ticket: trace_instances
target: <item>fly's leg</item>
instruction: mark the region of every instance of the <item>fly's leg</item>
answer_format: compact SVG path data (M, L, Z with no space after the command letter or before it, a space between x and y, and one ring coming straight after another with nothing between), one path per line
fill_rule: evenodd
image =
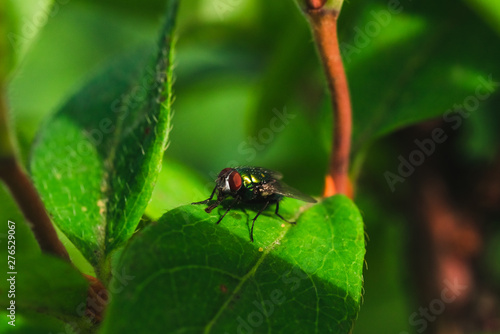
M251 242L253 242L254 241L253 236L253 232L254 224L259 215L266 209L270 202L271 201L267 201L263 207L260 210L254 218L253 217L252 223L250 235Z
M275 214L283 220L288 223L291 224L295 225L297 223L295 222L291 222L287 220L281 215L278 213L279 207L279 202L276 202L276 205Z
M215 208L222 203L222 201L228 196L221 196L221 194L219 194L217 199L216 202L206 208L205 207L205 212L209 213ZM190 203L193 205L194 203L195 205L200 204L205 204L211 201L215 194L217 189L217 187L215 187L212 193L209 198L203 201Z
M216 191L217 187L215 187L209 198L205 200L198 202L194 202L190 204L205 204L212 200L213 197Z
M226 197L227 196L219 196L216 202L209 206L205 209L205 212L209 213L215 208L221 204L222 202Z
M219 224L225 216L230 210L234 204L236 204L241 199L238 197L236 197L231 203L228 207L224 214L222 215L216 223L217 224ZM208 209L212 208L211 209L210 212L213 209L211 205ZM218 200L217 202L219 202ZM207 212L209 212L208 210Z

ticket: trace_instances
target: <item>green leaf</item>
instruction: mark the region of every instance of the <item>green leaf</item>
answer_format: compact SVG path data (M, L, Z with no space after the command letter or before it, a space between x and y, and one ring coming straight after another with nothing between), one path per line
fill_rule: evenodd
M3 82L12 66L13 60L13 49L10 45L7 37L8 31L12 29L14 25L14 15L10 2L6 2L2 1L0 4L0 82L3 86Z
M9 279L14 276L15 298L2 298L0 301L1 308L4 309L10 306L10 301L15 300L16 313L31 310L45 313L66 319L70 319L74 320L82 317L85 311L88 283L78 271L70 264L60 259L45 255L39 255L30 257L22 256L15 256L15 275L4 272L0 281L0 290L3 296L7 296L11 286ZM21 246L18 242L16 247L21 248Z
M240 326L242 332L313 333L349 333L360 306L363 280L362 271L365 248L362 217L354 204L346 197L336 196L327 199L303 212L295 225L289 225L276 218L271 211L260 216L255 225L253 244L249 240L249 229L254 213L249 210L232 210L219 225L214 224L222 210L209 215L199 206L182 206L167 213L159 221L140 232L123 252L118 271L135 276L111 299L102 333L168 332L173 333L215 333L236 332ZM297 202L287 199L283 204L285 217L289 217ZM113 284L120 284L118 278Z
M26 256L31 257L40 254L40 247L33 234L27 222L16 203L9 192L6 186L2 183L0 183L0 201L1 205L0 212L0 257L6 259L8 255L7 240L9 228L8 227L7 221L12 221L16 223L16 240L23 245L16 249L16 254L20 256Z
M44 328L46 333L51 331L55 333L64 332L72 333L68 326L72 328L87 326L86 321L81 318L85 309L88 283L73 265L48 255L41 255L39 246L28 224L14 201L4 187L0 184L0 201L1 205L0 213L0 257L5 259L5 269L0 275L0 308L6 312L10 302L8 294L10 288L7 261L9 255L15 257L16 287L16 326L12 327L5 321L0 324L0 333L10 333L13 327L15 333L41 333ZM13 244L8 242L9 230L8 221L13 221L15 225L15 255L7 253ZM6 314L1 313L0 317L7 320ZM61 319L67 322L62 324Z
M70 97L100 69L106 64L117 61L117 56L141 48L145 48L146 44L155 45L162 23L160 19L164 11L165 1L163 1L162 9L156 12L154 18L141 16L135 15L104 5L96 5L87 1L66 0L55 2L51 14L47 23L36 37L35 41L23 58L18 71L14 72L8 88L9 94L9 104L15 113L14 125L17 134L22 161L27 161L34 138L43 120L60 108L62 103ZM10 0L21 6L34 1L31 9L40 9L38 5L49 1L31 0L22 1ZM25 13L24 17L31 18L35 14ZM62 50L60 45L64 45L64 52L55 52L55 50Z
M128 240L137 226L150 198L161 164L163 153L166 148L170 128L172 93L172 36L175 20L177 1L169 1L166 22L160 41L155 66L144 66L147 51L118 62L96 77L75 95L42 127L33 150L31 165L32 176L46 206L58 226L81 251L86 258L100 271L108 254Z
M484 20L487 23L500 35L500 3L486 0L463 0L467 4L481 16Z
M9 325L7 321L11 320L7 318L8 312L6 311L0 311L0 319L6 319L6 321L0 322L0 332L4 334L38 334L59 333L72 334L78 332L71 329L80 329L82 328L75 327L56 318L48 315L36 312L25 312L25 309L22 313L16 313L16 319L15 326Z
M498 35L482 22L479 17L461 2L447 0L435 5L406 1L394 6L389 6L386 0L368 5L354 2L343 7L340 40L340 45L349 81L353 106L353 150L365 148L381 136L417 122L437 117L447 122L444 116L450 110L469 108L470 99L477 99L479 103L474 112L490 108L491 97L497 86L486 84L491 76L495 82L500 75ZM482 94L489 93L487 98L480 98L478 91Z
M0 2L0 81L2 81L15 66L26 52L28 48L36 39L38 32L44 27L52 13L52 0L43 1L29 0L23 1L8 0Z
M17 16L10 1L2 1L0 4L0 159L8 157L9 158L14 155L14 145L10 134L7 113L7 104L5 100L5 95L4 91L6 84L7 78L13 67L15 62L15 51L9 40L8 36L16 26L16 22Z
M271 54L267 56L269 62L252 91L254 96L251 100L250 114L248 118L251 134L257 135L261 129L268 127L273 116L272 110L280 107L286 102L292 100L293 105L307 105L308 110L316 107L313 101L304 102L306 96L316 89L320 92L324 89L312 79L312 75L320 64L316 59L315 49L312 44L305 44L312 38L306 22L302 16L291 3L287 4L280 4L280 12L286 15L287 19L275 29L269 31L276 35L269 36L274 42L274 47L269 50Z
M126 2L118 0L105 0L101 1L97 0L78 0L75 2L89 3L95 6L96 5L109 8L114 11L119 11L136 16L143 16L148 17L151 19L157 19L158 13L162 11L164 7L165 1L163 0L150 0L146 2L138 3L140 2Z

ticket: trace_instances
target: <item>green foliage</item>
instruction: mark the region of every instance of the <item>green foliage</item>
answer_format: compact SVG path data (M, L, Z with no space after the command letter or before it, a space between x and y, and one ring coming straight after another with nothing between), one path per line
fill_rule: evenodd
M368 6L353 3L352 7L346 6L343 15L357 17L343 31L341 45L351 88L354 114L353 119L353 137L355 149L359 149L372 143L374 139L408 125L435 117L443 118L447 112L462 108L467 98L476 96L478 87L483 87L481 92L491 94L496 90L496 86L484 85L483 81L491 77L496 78L500 76L498 36L481 22L479 18L471 13L464 4L453 1L443 1L432 7L410 2L402 1L399 6L391 7L386 1ZM481 103L480 110L491 108L487 103ZM358 15L362 5L364 15Z
M496 29L497 34L500 34L500 5L498 2L494 2L485 0L466 0L465 2L481 16L485 22L491 26L495 31Z
M16 326L12 326L5 322L0 323L0 332L7 334L37 334L58 333L74 333L73 328L78 328L76 323L73 323L74 326L56 318L36 311L30 312L25 310L21 313L16 313ZM7 319L7 312L1 311L0 316L3 319Z
M161 163L170 129L172 85L171 69L172 37L175 15L175 3L172 3L160 43L155 67L146 67L135 58L116 64L93 80L65 104L60 111L44 125L35 145L31 162L31 173L44 201L59 227L82 252L86 258L100 270L108 254L121 245L132 235L149 201Z
M61 260L45 255L41 255L39 247L22 215L18 211L14 202L2 187L0 187L0 200L2 204L0 212L0 255L5 261L5 267L7 269L8 247L14 244L8 242L8 226L7 221L13 221L15 225L15 252L14 256L16 277L15 284L16 327L9 326L6 321L2 321L0 328L1 333L9 333L12 328L16 328L16 333L30 332L41 327L45 332L58 328L64 329L64 323L57 321L52 317L62 319L79 327L87 325L81 319L81 312L85 310L85 300L87 293L87 282L73 266ZM4 270L1 275L0 286L0 305L5 312L11 299L9 295L10 285L8 270ZM0 314L3 319L8 319L6 312ZM41 311L42 315L36 315Z
M382 174L400 153L395 143L378 140L406 126L442 116L475 94L481 78L499 81L498 6L483 0L451 1L430 4L400 0L400 11L391 10L388 0L344 2L340 19L340 39L354 106L353 158L366 157L366 164L356 166L362 172L356 202L367 224L369 269L362 275L365 250L363 224L358 208L345 197L333 197L311 207L287 198L280 207L285 218L299 218L296 226L283 225L268 209L255 223L255 243L249 242L249 230L255 207L234 208L218 226L214 223L224 209L207 214L200 206L184 205L209 197L215 174L228 165L259 165L282 171L286 182L308 194L320 195L330 150L332 115L325 83L307 22L293 2L188 1L180 8L176 50L176 115L171 124L171 34L175 12L170 9L155 63L151 61L155 51L148 43L159 20L160 1L72 1L58 4L38 37L25 40L31 47L18 74L9 85L9 100L16 120L21 152L26 158L39 120L57 107L57 112L42 124L31 155L31 175L54 221L108 285L112 298L101 332L231 332L247 326L256 332L385 332L412 331L406 317L419 308L412 305L405 254L407 239L396 197L387 191ZM19 298L21 331L71 332L71 322L85 332L87 324L79 320L86 284L71 267L40 254L37 244L12 200L1 190L0 219L19 222L20 260L24 269L18 288L26 294ZM495 86L457 132L464 159L490 159L498 149L497 91ZM13 21L17 30L33 17L35 5L17 1L8 21L0 20L0 30ZM112 63L80 89L74 90L104 62ZM498 247L487 247L489 262L498 263ZM362 298L363 276L367 282L364 306L353 329ZM13 70L20 56L9 59L8 71ZM164 162L162 157L167 141L171 143ZM47 313L33 318L33 312L42 310ZM498 277L498 266L493 266L493 277ZM73 263L82 271L81 260ZM499 232L492 234L493 245Z
M409 1L393 2L380 0L368 3L358 1L344 2L339 23L339 34L340 46L350 86L353 109L353 155L361 153L381 137L409 125L433 118L442 118L448 111L459 109L468 97L475 97L478 87L491 94L496 91L497 85L484 85L484 80L489 81L490 75L495 83L500 75L498 35L463 3L450 0L431 6ZM321 67L314 53L314 44L295 43L297 36L311 36L306 25L292 12L293 8L286 7L288 22L270 31L272 39L278 41L270 50L266 60L271 64L265 68L251 107L251 132L256 133L270 122L273 99L288 104L304 104L304 114L319 113L318 124L329 134L324 137L329 151L331 127L331 107L328 96L324 96L324 103L318 103L319 97L308 91L312 87L319 91L326 83L319 85L312 74ZM486 20L498 31L498 5L486 1L470 0L471 6L483 15ZM482 100L476 111L494 110L490 100ZM285 73L284 68L295 69Z
M8 95L14 120L11 125L16 131L22 160L27 165L31 151L32 143L42 121L52 114L80 88L111 63L116 61L139 47L149 50L155 44L160 27L163 10L159 10L153 15L144 17L128 14L117 8L96 5L88 1L69 1L57 0L46 22L39 26L41 32L27 41L31 42L28 52L24 55L19 67L9 84ZM14 1L16 5L23 7L22 16L30 20L39 12L44 13L41 7L50 1L34 0ZM134 13L141 12L136 7ZM144 4L137 3L138 8ZM29 98L25 98L28 91Z
M7 243L8 229L7 221L12 221L16 223L16 239L19 239L23 246L16 249L16 254L22 257L34 257L40 253L40 249L23 216L17 207L15 202L10 195L7 190L2 184L0 187L0 203L2 203L0 214L0 218L3 223L0 226L0 255L3 258L7 258L8 254Z
M14 20L14 16L8 2L2 2L0 5L0 54L3 55L0 61L0 80L3 82L9 71L11 66L13 55L10 46L8 42L7 33L12 28L13 24L9 21Z
M21 1L7 0L0 3L0 55L3 55L0 59L0 80L4 81L19 62L35 39L38 33L46 23L51 13L52 0L40 2L33 0Z
M257 220L254 232L255 243L249 243L249 227L253 213L234 212L216 226L217 213L207 214L198 206L183 206L168 212L160 220L137 235L122 255L117 271L131 274L135 277L113 297L103 329L103 333L134 333L138 331L156 332L163 331L173 332L208 333L235 332L239 326L250 326L258 332L304 333L311 332L347 333L356 317L361 301L364 242L363 222L357 209L349 199L339 196L329 198L300 214L296 227L285 223L275 217L263 216ZM117 279L112 285L121 283Z
M86 297L88 284L79 272L70 264L61 260L45 255L39 255L30 257L18 255L15 266L17 274L15 277L15 296L16 308L21 311L32 310L46 313L67 319L73 320L78 319L83 316L86 305L84 301ZM10 281L3 279L0 283L0 291L9 291ZM2 309L6 309L11 298L3 298L0 302ZM67 317L72 314L73 319ZM7 278L12 277L7 274Z
M159 219L164 213L181 205L192 202L194 199L208 197L203 191L208 184L213 190L213 182L203 184L201 177L196 173L188 168L188 167L173 160L165 159L162 169L158 177L158 181L153 193L151 200L146 210L145 214L149 217L155 220Z

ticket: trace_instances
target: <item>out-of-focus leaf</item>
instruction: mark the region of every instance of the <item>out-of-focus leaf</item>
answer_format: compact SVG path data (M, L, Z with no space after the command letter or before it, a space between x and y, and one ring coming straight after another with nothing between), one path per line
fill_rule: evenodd
M202 197L208 197L208 193L202 193L201 190L208 184L203 182L200 176L186 166L178 162L171 159L165 159L162 169L158 177L157 183L153 192L151 200L146 210L146 215L150 217L155 221L168 211L178 206L201 200ZM214 184L211 181L208 186L213 188Z
M66 323L61 320L51 316L34 311L30 312L23 310L22 313L16 313L16 319L15 326L9 325L7 321L11 321L7 317L8 313L4 311L0 312L0 318L8 320L0 322L0 332L4 334L43 334L52 333L57 334L61 333L68 334L73 334L82 330L79 324L75 322L71 324Z
M18 208L16 203L4 185L0 182L0 203L2 203L0 209L0 256L3 258L7 258L7 238L8 228L7 221L12 221L16 223L16 239L20 242L22 246L17 248L16 253L23 256L33 256L40 253L40 248L24 217Z
M113 296L103 328L103 333L134 333L138 331L182 333L266 332L287 333L349 333L360 306L362 289L362 271L365 250L363 222L357 209L347 197L338 196L329 198L305 211L299 218L296 226L289 225L274 217L263 215L256 222L254 232L255 243L249 242L249 225L254 213L237 210L231 211L219 225L214 225L218 215L215 211L210 216L199 206L183 206L169 212L156 223L143 230L125 250L118 270L136 275L122 290Z
M7 35L9 30L13 29L14 25L14 14L10 2L1 1L0 6L0 82L2 82L6 79L7 75L11 68L13 63L14 54L13 49L9 44ZM0 129L3 133L3 129Z
M467 4L481 16L484 20L487 23L500 35L500 3L496 1L480 0L463 0Z
M42 1L28 0L24 1L7 0L0 2L0 81L3 81L25 53L28 48L36 38L38 33L45 25L52 14L52 7L53 0Z
M463 124L463 130L460 137L458 138L459 148L464 154L464 158L476 161L493 161L498 153L498 146L500 143L500 134L498 131L498 124L500 124L500 115L494 107L490 107L490 108L473 113Z
M70 264L60 259L45 255L40 255L31 257L15 255L13 271L17 274L3 273L4 278L0 282L0 290L3 296L0 300L0 306L4 309L11 306L11 300L15 300L16 313L25 310L37 311L64 318L75 320L83 316L85 311L88 283L78 271ZM23 247L18 241L16 248ZM15 297L9 297L12 290ZM10 283L14 282L13 289Z
M359 6L344 5L342 15L346 14L352 20L342 22L341 47L350 85L353 105L353 137L355 150L365 147L378 137L405 126L434 117L443 117L449 110L469 108L480 110L488 107L488 101L498 87L490 82L500 76L500 45L496 34L462 3L453 1L443 1L434 5L412 2L400 2L399 6L388 6L387 1L379 1L363 8L360 16Z
M268 126L273 116L272 110L292 101L296 103L302 102L303 112L309 115L318 108L324 88L319 84L315 74L320 72L320 63L316 56L314 45L311 40L311 35L307 24L291 3L283 9L289 18L276 27L274 42L260 79L256 82L254 95L251 100L250 109L247 115L250 133L256 135L262 129ZM315 95L319 98L315 101L311 98Z
M76 2L87 3L91 3L99 6L108 7L114 11L124 12L128 14L135 15L148 16L154 18L157 16L157 13L162 11L165 4L165 0L151 0L143 2L138 2L130 0L100 0L72 0Z

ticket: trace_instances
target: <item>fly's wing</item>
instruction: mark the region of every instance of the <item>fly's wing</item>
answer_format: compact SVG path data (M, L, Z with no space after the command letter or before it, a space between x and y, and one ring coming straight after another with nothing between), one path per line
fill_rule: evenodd
M238 170L239 169L255 174L263 174L272 178L278 180L282 179L283 175L279 172L272 170L260 167L250 167L243 166L239 167L234 167Z
M276 180L277 181L267 183L266 185L271 189L273 190L273 192L284 196L301 200L305 202L314 203L318 202L313 198L311 196L307 195L292 187L291 187L284 183Z

